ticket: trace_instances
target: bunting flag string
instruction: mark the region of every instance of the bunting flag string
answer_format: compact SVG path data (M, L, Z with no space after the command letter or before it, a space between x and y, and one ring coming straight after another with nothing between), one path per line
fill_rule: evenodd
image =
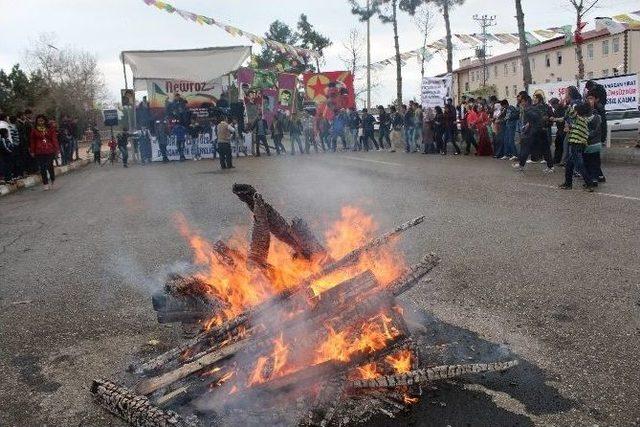
M268 47L278 52L289 56L303 63L303 59L314 58L321 57L318 51L298 47L285 44L259 36L230 25L220 22L213 18L201 15L188 11L176 8L170 4L160 0L143 0L148 6L154 6L160 10L163 10L171 14L175 13L184 19L202 25L216 26L222 29L232 36L239 37L245 37L255 44Z
M565 26L529 31L525 33L526 40L529 47L535 46L548 41L564 37L566 44L579 43L582 28L575 32L570 24ZM640 29L640 11L606 17L595 18L595 24L596 30L606 29L612 34L618 34L628 29ZM400 59L403 66L408 59L415 57L420 60L423 55L427 62L433 57L433 53L446 49L446 39L442 38L429 44L424 48L415 49L401 54ZM452 35L455 40L452 44L456 50L477 48L483 45L485 36L477 33L463 34L457 33ZM490 33L486 35L487 43L498 43L502 45L519 44L519 35L515 33ZM371 69L380 70L395 63L395 56L371 64Z

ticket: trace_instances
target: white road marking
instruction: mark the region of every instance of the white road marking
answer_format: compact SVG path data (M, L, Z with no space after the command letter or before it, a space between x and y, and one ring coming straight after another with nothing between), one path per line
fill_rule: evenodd
M348 156L341 156L339 157L358 161L376 163L389 165L396 166L405 166L405 165L398 163L382 161L369 159L360 158Z
M629 200L638 201L640 201L640 197L629 196L610 193L606 193L597 191L593 193L597 195ZM544 184L530 183L524 183L525 185L554 189L560 189L556 186L548 185Z

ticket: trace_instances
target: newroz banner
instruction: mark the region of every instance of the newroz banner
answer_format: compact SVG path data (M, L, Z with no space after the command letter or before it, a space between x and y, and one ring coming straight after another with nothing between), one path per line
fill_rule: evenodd
M195 113L197 117L208 117L209 113L211 107L216 105L225 88L223 85L223 78L208 82L196 82L172 80L152 80L147 83L150 108L156 117L161 117L162 113L167 106L174 100L174 94L178 93L187 103L186 107Z
M637 110L639 105L638 96L638 74L630 74L628 75L618 76L596 79L592 79L603 86L607 92L607 103L605 107L607 111L618 110ZM581 93L585 93L586 89L585 85L587 81L580 81L580 89Z
M438 106L443 107L447 99L451 98L452 88L452 76L449 74L442 77L424 77L422 81L421 94L421 104L424 109L431 108Z

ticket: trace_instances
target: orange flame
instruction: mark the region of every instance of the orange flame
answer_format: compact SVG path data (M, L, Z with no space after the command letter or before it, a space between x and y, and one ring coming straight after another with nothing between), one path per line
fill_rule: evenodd
M369 379L373 379L381 375L377 368L376 363L370 363L357 367L357 374L356 378L365 380Z
M327 327L328 334L327 338L316 351L316 357L313 364L317 364L332 360L339 361L349 361L354 353L358 352L365 353L369 353L377 351L385 347L387 342L399 335L398 331L394 328L389 326L391 319L381 313L360 326L360 330L355 333L351 333L351 327L337 333L332 326Z
M273 267L266 273L258 269L253 269L247 265L248 245L240 232L236 232L227 244L234 250L224 255L232 261L232 266L214 250L213 245L190 228L184 216L178 214L174 216L178 229L188 241L194 253L194 263L204 268L195 276L209 285L211 294L223 302L225 306L221 313L203 323L204 330L218 325L282 291L296 286L306 278L322 269L322 260L318 259L307 260L300 257L295 257L291 249L285 244L274 238L271 241L267 262ZM318 295L344 281L370 269L381 284L386 285L399 276L405 267L404 259L395 251L394 241L384 247L375 249L361 256L357 263L334 272L314 282L311 286L311 290ZM372 238L377 230L377 225L371 216L366 214L356 207L346 206L341 210L341 218L330 226L325 236L328 253L334 259L338 259L362 245Z
M412 367L412 358L413 356L411 350L405 349L395 354L387 356L385 360L395 371L397 373L403 373L410 372Z

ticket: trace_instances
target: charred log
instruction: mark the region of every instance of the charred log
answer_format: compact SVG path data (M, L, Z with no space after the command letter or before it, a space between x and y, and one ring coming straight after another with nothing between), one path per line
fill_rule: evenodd
M316 239L310 240L310 231L305 227L301 230L289 224L285 218L272 206L268 203L264 201L265 210L270 232L278 239L286 244L293 249L297 256L301 256L306 259L309 259L316 254L321 254L326 252L324 249L320 250L321 245ZM246 184L233 184L233 193L248 206L251 211L254 211L256 206L254 197L257 192L253 186Z
M254 195L254 206L253 210L254 216L254 222L252 232L249 258L251 262L261 266L266 265L269 250L270 240L270 233L265 204L260 194L256 193Z
M416 370L404 373L381 376L373 379L363 380L353 380L348 383L349 388L392 388L417 384L423 384L434 381L455 378L463 375L487 372L497 372L507 370L519 364L517 360L512 361L489 363L457 365L447 365L430 368Z
M97 402L110 412L123 419L133 426L156 427L175 427L185 425L181 417L172 411L166 411L153 406L145 396L137 396L127 389L107 380L101 379L97 379L93 381L90 390Z

